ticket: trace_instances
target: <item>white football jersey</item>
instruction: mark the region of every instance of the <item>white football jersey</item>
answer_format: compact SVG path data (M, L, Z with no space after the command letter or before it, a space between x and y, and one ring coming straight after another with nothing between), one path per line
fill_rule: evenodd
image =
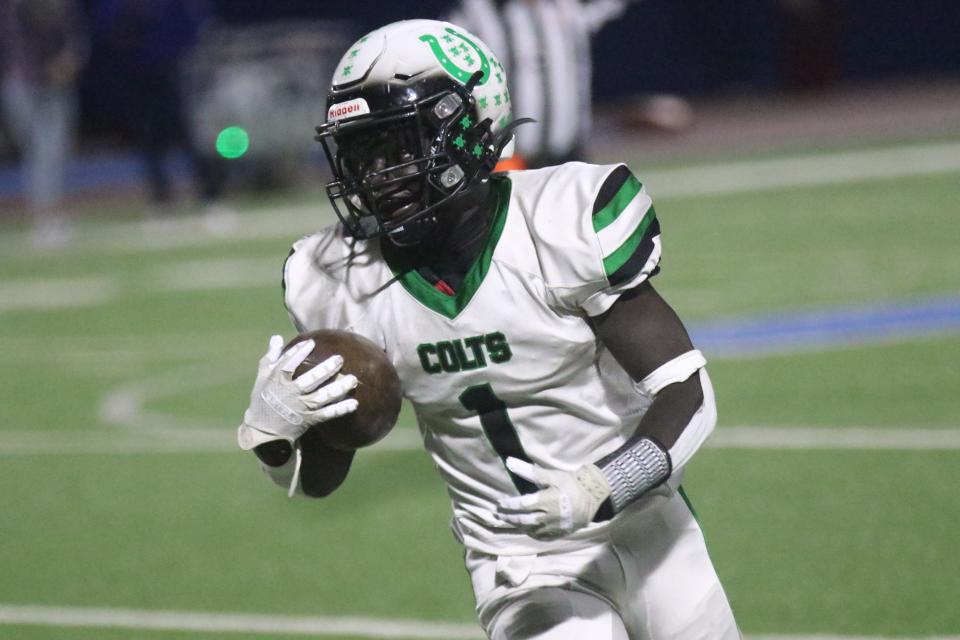
M484 248L454 296L445 294L403 263L398 251L386 241L346 238L339 224L297 241L284 269L285 303L298 331L334 328L359 332L382 346L398 370L405 396L413 405L423 440L448 488L454 509L453 530L469 548L496 555L535 553L592 537L608 523L592 524L562 541L544 542L532 539L496 518L496 504L499 498L533 490L529 483L510 474L503 461L512 455L546 468L574 470L617 449L632 434L650 401L598 341L586 318L605 312L623 291L633 288L656 272L660 256L659 226L649 195L624 165L572 164L491 176L499 201ZM656 490L629 508L639 508L664 496Z

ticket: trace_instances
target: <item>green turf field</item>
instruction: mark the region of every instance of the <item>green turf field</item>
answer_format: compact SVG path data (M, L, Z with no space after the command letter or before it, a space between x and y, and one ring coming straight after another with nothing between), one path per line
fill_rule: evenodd
M416 623L412 637L479 637L460 551L447 530L448 500L426 454L416 449L411 416L405 412L392 443L360 454L345 486L326 501L291 500L261 477L252 458L231 444L259 357L271 332L292 333L281 305L278 274L290 241L331 219L329 209L314 193L280 204L249 204L242 234L228 239L209 238L190 220L148 239L132 219L85 219L75 246L57 254L36 254L16 227L0 229L0 615L0 639L198 639L217 633L149 622L151 611L266 616L267 622L300 618L358 618L358 632L331 625L324 638L378 637L362 631L381 618ZM716 358L711 364L723 428L849 429L868 434L861 446L843 447L706 448L691 464L685 482L741 625L747 636L960 637L960 553L956 552L960 517L960 453L954 436L960 427L960 329L877 342L750 357ZM658 288L690 322L872 302L960 295L960 172L656 200L666 248ZM944 444L918 449L870 448L869 433L942 432ZM301 638L286 628L257 631L248 626L223 638ZM132 610L136 624L117 623L116 610ZM106 612L81 622L79 612ZM29 606L33 619L15 623Z

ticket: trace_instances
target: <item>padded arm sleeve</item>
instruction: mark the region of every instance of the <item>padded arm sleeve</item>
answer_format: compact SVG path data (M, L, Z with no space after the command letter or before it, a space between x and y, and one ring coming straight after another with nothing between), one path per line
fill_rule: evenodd
M699 377L703 395L703 400L701 406L693 416L669 451L674 472L683 468L700 448L714 430L717 420L717 411L712 384L705 368L701 368L696 372Z
M694 374L699 376L703 399L701 405L693 414L673 446L667 450L654 438L639 432L619 449L595 463L607 479L611 489L610 503L598 512L598 519L607 519L647 492L665 482L675 473L686 465L714 429L716 422L716 409L712 387L706 371L700 367Z

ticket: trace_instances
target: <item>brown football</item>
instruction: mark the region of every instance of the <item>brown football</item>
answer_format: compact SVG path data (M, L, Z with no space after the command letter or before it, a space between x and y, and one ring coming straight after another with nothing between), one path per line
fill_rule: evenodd
M384 437L396 423L401 406L402 393L398 374L384 351L373 342L355 333L339 330L318 330L298 335L285 346L285 350L304 340L313 339L316 346L294 373L295 378L334 354L342 355L344 362L340 374L352 374L358 378L358 386L347 396L358 399L358 409L352 413L321 423L309 429L311 436L302 442L306 446L314 436L330 447L343 451L351 451L370 445Z

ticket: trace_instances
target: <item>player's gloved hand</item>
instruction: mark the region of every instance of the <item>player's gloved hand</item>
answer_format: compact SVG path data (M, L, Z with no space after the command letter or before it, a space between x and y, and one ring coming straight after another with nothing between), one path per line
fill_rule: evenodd
M251 395L250 405L238 430L238 445L246 451L266 442L282 439L294 443L310 426L356 411L358 400L344 397L359 384L354 375L342 375L331 381L343 365L343 359L338 355L332 356L293 379L293 373L314 348L314 340L299 342L283 354L283 338L275 334L270 340L268 352L260 359L257 377Z
M517 527L529 536L540 539L551 539L560 537L582 528L591 522L603 502L609 497L611 490L608 482L598 467L590 463L573 472L544 469L513 457L506 459L506 466L513 473L541 487L539 492L504 498L499 501L498 515L502 520Z

